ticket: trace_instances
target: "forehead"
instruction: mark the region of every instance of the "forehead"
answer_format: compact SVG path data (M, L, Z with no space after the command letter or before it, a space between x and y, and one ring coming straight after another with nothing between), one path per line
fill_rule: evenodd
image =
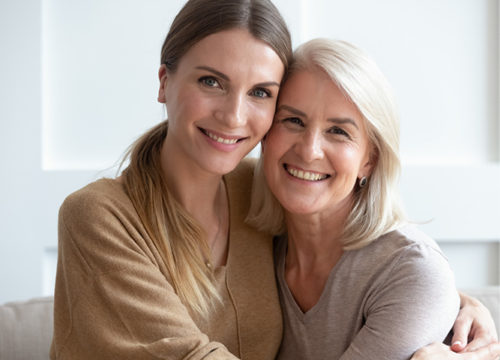
M249 73L255 74L260 73L263 78L273 77L279 82L284 72L284 66L281 60L274 50L268 44L261 40L256 38L245 29L235 28L227 30L221 31L205 37L192 46L180 60L180 66L188 67L197 66L201 64L213 67L223 72L244 74Z
M324 115L334 114L343 111L357 118L361 118L361 115L356 107L344 92L331 78L326 72L321 69L315 67L310 69L305 69L295 70L287 79L282 87L279 103L283 103L294 104L303 107L303 111L317 111L321 110L327 114Z

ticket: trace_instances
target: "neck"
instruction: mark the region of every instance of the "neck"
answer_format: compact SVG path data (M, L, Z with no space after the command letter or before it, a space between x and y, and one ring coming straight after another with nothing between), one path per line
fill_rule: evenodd
M162 170L172 196L177 200L202 227L206 235L207 244L211 251L212 257L212 263L216 266L224 264L227 256L227 244L229 219L228 202L224 182L221 175L211 173L201 168L188 159L182 158L177 149L172 148L172 143L166 139L162 147L161 156Z
M341 238L344 220L340 214L316 214L307 216L290 214L285 214L288 231L288 249L285 261L285 280L299 307L305 312L312 308L318 301L323 291L330 273L343 254Z
M336 211L328 213L310 214L306 215L285 213L285 218L288 231L288 250L286 258L287 268L294 268L304 275L309 273L330 271L340 258L343 252L342 247L342 235L345 221L347 217L347 211Z
M170 140L167 135L161 150L161 156L162 170L170 191L175 198L195 219L200 220L206 217L207 214L213 214L216 210L216 203L222 180L222 176L217 174L210 173L201 168L196 164L188 159L183 158L181 153Z

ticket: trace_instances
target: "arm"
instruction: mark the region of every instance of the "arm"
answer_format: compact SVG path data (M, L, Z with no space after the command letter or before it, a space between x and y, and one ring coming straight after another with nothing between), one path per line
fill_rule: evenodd
M494 360L500 358L500 343L495 342L472 352L467 352L458 354L453 352L449 347L441 343L434 343L421 349L415 353L411 360Z
M458 311L459 303L458 295L454 286L454 278L447 262L440 252L433 248L426 246L412 246L402 251L383 281L378 282L377 286L372 292L363 311L366 319L364 324L342 356L341 360L387 359L396 360L409 359L416 350L430 343L443 340L451 328Z
M495 325L491 316L487 308L477 300L460 292L461 308L453 329L454 334L451 342L452 344L451 349L456 352L465 351L473 351L498 340ZM467 345L469 339L473 340Z
M207 359L237 359L222 344L210 341L200 330L187 309L178 298L163 271L157 250L145 240L147 236L133 218L127 207L113 201L103 201L102 197L84 198L80 196L65 202L60 211L59 232L59 255L55 297L55 327L52 358L65 359Z

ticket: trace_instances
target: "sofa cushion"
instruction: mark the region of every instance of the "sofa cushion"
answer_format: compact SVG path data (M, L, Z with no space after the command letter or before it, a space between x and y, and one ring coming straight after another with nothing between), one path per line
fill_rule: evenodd
M0 359L17 360L48 360L53 330L53 297L43 297L21 302L11 302L0 306ZM497 286L466 289L462 289L461 291L478 299L489 309L496 324L498 333L500 334L500 287Z
M43 297L21 302L11 302L0 306L0 359L17 360L23 360L27 359L34 360L49 360L49 351L53 330L53 297Z

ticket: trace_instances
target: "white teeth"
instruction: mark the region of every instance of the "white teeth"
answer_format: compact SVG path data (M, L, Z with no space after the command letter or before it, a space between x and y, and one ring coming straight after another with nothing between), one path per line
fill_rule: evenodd
M211 139L220 143L227 144L233 144L237 143L238 139L228 139L222 138L218 136L207 131L206 132L206 133Z
M317 181L325 179L328 175L320 174L306 171L298 170L291 168L286 167L286 169L291 175L300 179L311 181Z

